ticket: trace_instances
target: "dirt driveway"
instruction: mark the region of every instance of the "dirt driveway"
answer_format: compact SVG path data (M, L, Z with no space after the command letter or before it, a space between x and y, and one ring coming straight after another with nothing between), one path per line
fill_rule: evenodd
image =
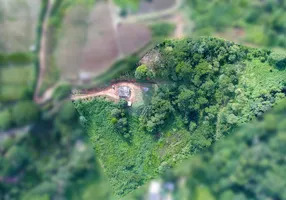
M111 99L112 100L117 101L121 98L118 95L118 88L121 86L127 86L130 88L131 92L131 93L130 97L125 100L132 102L133 103L139 100L142 95L142 88L145 86L142 86L137 83L123 82L119 82L121 83L116 83L104 89L100 90L91 90L83 94L76 94L72 95L71 99L73 100L86 99L99 96L105 96Z

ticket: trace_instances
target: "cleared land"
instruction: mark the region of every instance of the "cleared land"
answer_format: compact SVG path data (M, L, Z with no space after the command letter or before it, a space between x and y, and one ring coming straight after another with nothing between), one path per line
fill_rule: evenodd
M76 5L66 11L66 17L64 18L61 30L59 34L60 39L59 40L55 55L57 64L60 68L63 79L67 79L76 80L79 72L80 68L79 68L81 61L82 52L85 44L88 25L88 16L89 12L88 12L86 7L82 5Z
M118 26L118 40L120 43L120 50L122 54L126 56L130 55L146 45L151 39L151 34L149 28L143 24L121 24L119 25Z
M116 83L106 88L102 89L94 90L90 90L81 94L77 94L73 95L71 99L74 100L87 99L87 100L92 98L95 97L104 96L111 100L115 101L116 102L120 100L120 98L118 95L118 88L122 86L127 86L129 87L131 91L131 95L130 96L127 100L133 103L135 103L139 101L142 101L142 93L143 88L147 88L151 87L151 84L142 84L126 82L119 82L121 83Z
M85 47L84 47L80 66L80 70L85 72L89 72L93 74L93 76L99 75L112 65L117 58L120 54L116 33L113 27L112 20L109 10L108 4L105 2L100 2L95 5L90 15L90 22L87 35L87 39Z

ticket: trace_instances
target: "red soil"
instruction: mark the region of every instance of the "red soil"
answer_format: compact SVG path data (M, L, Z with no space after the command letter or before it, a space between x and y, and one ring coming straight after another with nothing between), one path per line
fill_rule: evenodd
M118 88L121 86L126 86L130 87L131 91L131 93L130 97L125 100L132 102L133 103L137 101L137 97L141 95L138 94L142 91L141 88L142 88L139 84L135 83L125 82L119 82L121 83L116 83L106 88L99 90L91 90L87 91L83 94L76 94L71 97L72 100L87 99L94 98L92 97L104 96L114 101L118 101L120 98L118 95Z

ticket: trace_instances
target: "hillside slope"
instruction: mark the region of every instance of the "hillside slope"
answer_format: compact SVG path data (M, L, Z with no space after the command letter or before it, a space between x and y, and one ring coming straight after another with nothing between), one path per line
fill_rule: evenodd
M201 38L197 39L169 40L157 46L147 54L149 59L143 58L142 64L134 72L135 77L142 83L151 81L153 85L148 88L148 92L142 90L142 96L144 101L135 105L131 108L126 106L125 101L112 102L102 97L97 97L86 100L78 100L74 101L75 106L82 116L81 121L83 122L93 144L97 155L117 195L121 197L134 190L149 180L168 169L173 167L191 155L209 146L217 140L229 134L238 126L260 116L269 109L279 100L285 98L286 72L285 67L286 59L285 55L278 55L266 50L255 49L237 45L232 42L211 38Z

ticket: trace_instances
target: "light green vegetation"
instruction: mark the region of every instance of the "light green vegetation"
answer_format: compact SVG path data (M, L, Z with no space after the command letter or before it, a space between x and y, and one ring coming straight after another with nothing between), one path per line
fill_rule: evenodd
M281 199L285 199L284 187L286 183L285 174L285 163L282 158L285 152L286 131L285 127L286 107L285 99L278 102L272 110L266 113L257 120L252 121L236 130L230 135L199 154L193 156L177 168L172 171L163 174L160 178L163 183L172 182L176 189L172 194L174 200L188 199L199 200L230 200L235 199L244 200L249 199L253 200L274 198ZM135 193L147 194L148 187L138 189Z
M134 78L134 76L132 72L136 68L136 64L139 60L138 56L134 55L132 55L122 60L120 60L117 62L112 66L104 73L94 79L93 84L98 85L102 85L107 83L113 80L127 80L133 78Z
M229 134L240 125L260 116L269 109L279 100L285 98L284 88L286 84L286 69L279 65L284 63L284 57L275 55L271 51L249 48L213 38L202 38L198 39L171 40L166 41L155 48L159 54L160 60L148 65L139 66L134 73L142 82L149 80L157 82L158 88L153 92L149 102L145 101L144 106L133 108L125 108L126 112L122 116L127 119L120 130L115 125L119 119L113 120L114 111L119 105L101 98L96 98L90 101L86 100L79 100L74 102L77 109L83 117L87 130L96 152L116 195L121 197L134 190L147 181L170 168L172 168L183 160L209 146L217 140ZM201 189L197 189L197 196L201 198ZM144 76L138 76L143 71ZM126 139L125 134L131 135Z
M13 127L20 127L26 125L28 125L37 121L39 117L39 110L38 106L31 101L21 101L0 111L0 117L1 121L0 126L0 131L6 130Z
M112 1L122 9L124 10L129 9L130 9L135 12L136 11L137 11L139 4L139 0L114 0Z
M152 31L152 36L155 37L163 37L165 39L173 34L176 27L176 25L171 23L166 22L162 22L160 23L152 24L150 27Z
M269 112L259 119L241 127L228 137L212 146L201 154L195 156L175 170L173 174L173 180L179 180L179 177L187 177L186 183L184 187L189 190L189 198L197 200L194 194L203 185L205 189L204 194L210 194L213 199L223 200L236 199L266 199L270 198L285 199L286 195L283 189L286 183L285 172L285 162L282 158L285 153L286 131L285 127L286 107L285 98ZM180 193L181 188L175 192ZM203 199L211 199L210 197Z
M0 113L0 130L4 130L8 129L11 125L12 121L11 118L11 114L7 108L6 110L2 110Z
M4 102L17 100L22 99L22 98L31 96L33 89L34 80L35 76L35 71L33 66L31 65L28 65L24 66L11 66L1 67L0 70L0 101Z
M161 171L165 168L164 164L154 171L154 167L163 161L176 160L175 156L180 152L182 148L188 140L183 141L179 138L186 138L189 136L187 132L183 131L175 134L171 131L159 140L155 139L151 134L147 134L139 128L139 122L136 113L128 115L129 128L131 131L131 136L130 140L126 140L122 135L117 132L112 123L112 117L111 113L117 106L111 102L107 102L102 99L96 99L91 102L85 102L81 104L76 104L77 108L82 112L83 116L88 116L84 119L87 121L87 131L89 134L92 142L97 144L95 146L97 154L100 158L100 163L104 166L106 174L111 184L119 196L129 192L138 187L155 175L156 173ZM172 127L176 127L181 128L180 119L172 122ZM172 147L172 151L167 151L168 147ZM160 151L160 157L158 157L158 148ZM87 115L83 114L85 113L90 113ZM125 174L121 172L125 170ZM126 188L123 192L122 188ZM118 159L120 156L120 162ZM118 180L121 180L119 184Z
M222 0L218 1L198 0L187 0L186 3L190 9L190 19L195 22L195 27L194 34L199 36L206 35L214 35L217 33L226 33L222 36L228 39L237 39L241 42L246 42L261 46L276 47L286 48L286 43L285 37L286 27L285 23L286 17L285 11L286 5L286 1L278 1L274 0L262 1L255 0L251 1L242 0L232 1Z

